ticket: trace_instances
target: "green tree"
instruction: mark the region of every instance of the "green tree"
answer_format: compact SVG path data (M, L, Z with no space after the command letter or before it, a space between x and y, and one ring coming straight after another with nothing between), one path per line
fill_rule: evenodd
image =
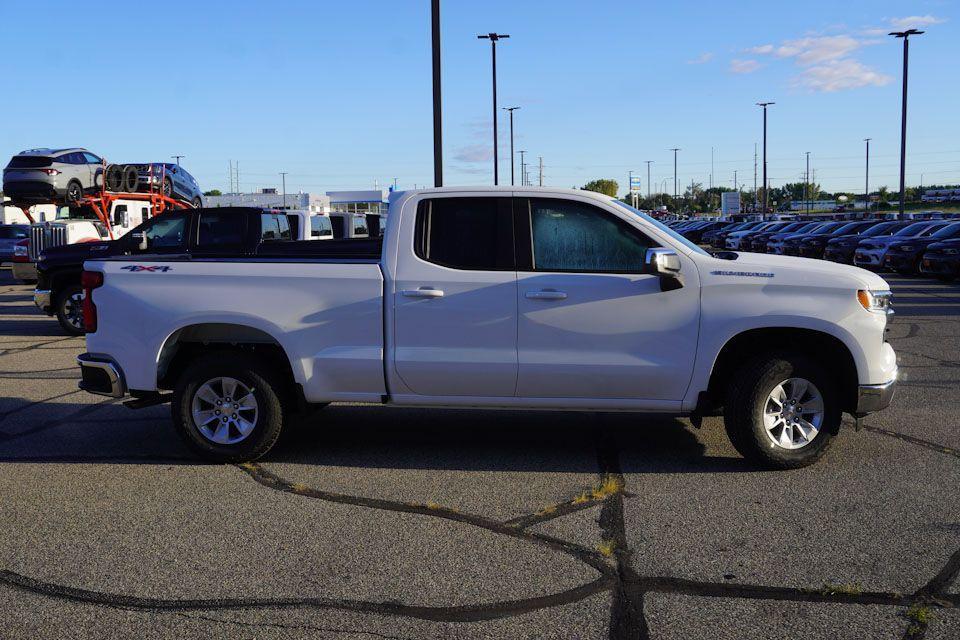
M203 196L221 196L222 192L218 189L214 189L204 192Z
M612 197L616 197L619 185L616 180L610 179L596 179L585 184L582 189L601 193Z

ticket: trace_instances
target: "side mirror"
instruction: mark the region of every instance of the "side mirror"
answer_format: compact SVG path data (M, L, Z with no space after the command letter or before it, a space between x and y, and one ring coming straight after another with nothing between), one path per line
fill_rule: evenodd
M663 248L652 248L647 250L645 260L645 270L647 274L659 276L662 291L676 290L684 285L680 276L681 266L679 256L673 249Z
M134 232L130 234L131 238L131 244L137 247L141 251L147 251L148 245L147 239L145 233L141 232Z

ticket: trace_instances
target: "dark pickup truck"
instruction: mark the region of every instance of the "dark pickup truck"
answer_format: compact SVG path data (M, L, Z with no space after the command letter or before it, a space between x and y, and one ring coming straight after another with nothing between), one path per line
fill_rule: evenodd
M148 220L119 239L110 241L90 242L54 247L44 250L37 265L38 279L34 300L37 307L49 315L55 315L64 331L71 335L83 335L81 275L84 261L94 258L130 255L164 255L197 259L244 255L282 256L286 254L314 253L322 243L324 251L335 257L342 243L349 242L356 252L358 241L293 241L288 217L283 212L243 207L193 209L166 213ZM379 245L370 250L379 256Z

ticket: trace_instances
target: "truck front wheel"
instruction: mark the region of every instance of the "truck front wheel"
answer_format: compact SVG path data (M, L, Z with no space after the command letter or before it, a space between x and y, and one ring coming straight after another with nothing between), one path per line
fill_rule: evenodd
M250 461L260 458L272 448L280 434L283 423L283 413L274 372L254 359L241 354L212 354L198 359L187 368L178 380L171 405L175 427L191 448L209 461L223 463Z
M785 353L759 357L747 363L737 371L728 392L724 415L725 428L732 445L745 457L771 468L784 469L798 468L814 463L826 452L839 427L841 414L836 381L824 368L810 358L797 354Z

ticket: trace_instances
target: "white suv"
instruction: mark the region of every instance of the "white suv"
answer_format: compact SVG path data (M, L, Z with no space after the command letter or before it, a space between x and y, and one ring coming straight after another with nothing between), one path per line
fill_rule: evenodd
M83 194L97 189L102 185L104 165L103 159L83 148L65 148L59 149L40 148L27 150L13 156L3 173L3 193L16 202L48 202L61 199L73 204L81 199Z

